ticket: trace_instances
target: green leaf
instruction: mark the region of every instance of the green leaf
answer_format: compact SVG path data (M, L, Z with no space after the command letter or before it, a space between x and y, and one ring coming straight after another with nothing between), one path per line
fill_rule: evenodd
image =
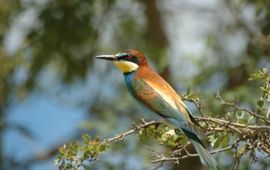
M211 147L215 148L216 144L218 140L215 134L208 136L209 142L210 140Z
M100 140L99 136L96 136L93 141L99 143L100 141Z
M248 146L245 145L237 151L236 156L239 157L240 157L246 153L246 147Z
M107 143L105 144L101 144L99 148L100 152L102 152L108 149L109 145Z
M60 160L61 159L57 158L54 160L54 164L57 165L58 165Z
M247 122L248 123L249 123L253 120L254 116L250 116Z
M222 138L221 139L220 145L223 147L224 147L228 146L229 140L230 142L230 138L229 134L224 134L226 135Z
M83 159L85 160L89 158L90 156L90 151L85 151L83 155Z
M82 138L84 141L84 143L89 143L90 139L90 136L88 134L84 134L83 133Z
M263 107L264 103L264 101L263 100L259 100L258 102L257 100L257 105L259 108Z
M59 153L63 155L65 154L66 149L66 145L65 144L59 148Z

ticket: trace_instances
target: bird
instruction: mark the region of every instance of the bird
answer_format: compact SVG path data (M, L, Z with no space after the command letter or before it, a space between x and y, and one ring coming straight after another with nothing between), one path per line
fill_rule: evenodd
M100 55L96 56L97 59L101 59L108 60L114 63L117 67L123 74L126 85L131 95L146 107L158 115L163 119L169 124L176 128L181 129L184 134L186 135L190 142L194 147L203 165L211 167L216 170L217 169L217 165L216 161L208 151L201 140L201 133L198 129L199 124L194 118L176 91L156 72L152 69L143 53L137 50L129 49L122 52L119 52L114 55Z

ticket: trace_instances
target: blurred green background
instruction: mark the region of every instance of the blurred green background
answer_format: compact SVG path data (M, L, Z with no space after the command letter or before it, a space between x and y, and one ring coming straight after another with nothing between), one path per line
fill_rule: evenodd
M74 139L80 138L81 133L88 133L92 136L98 135L102 138L110 137L131 127L132 122L146 116L141 108L129 95L124 85L122 74L108 63L94 60L94 55L105 54L112 54L130 48L137 49L145 53L154 68L181 93L185 94L188 89L201 97L203 104L209 113L215 116L222 113L222 109L214 101L213 95L217 90L228 99L238 101L250 108L258 95L256 85L247 81L249 74L256 69L265 67L270 69L270 42L268 37L270 30L270 0L264 0L169 0L51 0L0 0L0 145L0 169L8 170L21 169L42 170L57 169L54 163L57 147ZM140 140L134 135L118 143L108 152L103 154L91 167L98 170L115 169L139 170L154 168L149 162L152 149L164 149L156 143ZM166 164L160 169L203 169L197 159L184 160L180 165ZM255 165L244 159L239 168L247 170L252 169L270 169L269 159L262 159ZM223 169L232 168L232 156L220 153L216 158Z

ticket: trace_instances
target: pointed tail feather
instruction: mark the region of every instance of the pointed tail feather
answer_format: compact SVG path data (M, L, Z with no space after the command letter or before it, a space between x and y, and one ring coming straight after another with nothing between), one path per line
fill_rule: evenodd
M208 151L198 142L194 140L190 139L190 141L193 145L198 154L201 161L204 165L212 167L215 170L217 170L217 163L216 161Z
M212 156L205 148L202 142L197 135L193 132L189 130L182 128L182 130L186 135L189 139L198 154L201 161L204 165L209 166L216 170L217 170L217 164L215 160Z

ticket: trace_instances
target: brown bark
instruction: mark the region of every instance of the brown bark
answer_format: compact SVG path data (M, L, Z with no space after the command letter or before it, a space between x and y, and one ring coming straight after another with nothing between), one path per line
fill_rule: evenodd
M148 31L147 31L149 36L152 41L153 44L158 48L166 48L168 44L168 41L163 27L161 26L163 25L162 22L160 12L157 7L156 0L147 0L141 2L145 3L146 8L145 12L148 26Z

